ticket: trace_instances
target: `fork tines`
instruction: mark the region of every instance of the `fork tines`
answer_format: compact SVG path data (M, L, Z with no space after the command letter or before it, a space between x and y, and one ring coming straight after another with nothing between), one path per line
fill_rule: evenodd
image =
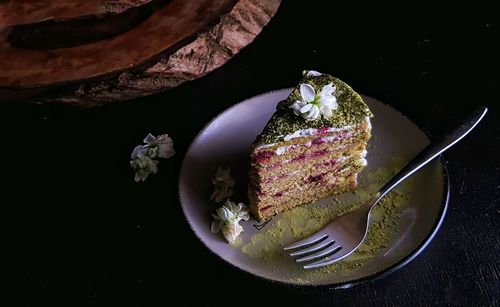
M325 266L341 259L343 255L336 255L342 248L339 242L337 242L327 235L320 232L312 236L284 247L284 251L297 250L290 253L290 256L297 257L296 261L300 263L318 260L304 265L303 266L304 269L310 269Z

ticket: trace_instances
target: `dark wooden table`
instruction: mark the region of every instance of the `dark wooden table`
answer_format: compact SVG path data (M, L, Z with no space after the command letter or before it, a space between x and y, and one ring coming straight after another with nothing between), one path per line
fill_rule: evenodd
M321 1L285 1L276 16L255 42L215 73L167 92L143 99L87 110L64 106L5 103L0 106L2 200L0 218L0 306L74 306L103 305L166 306L181 298L188 305L210 306L231 305L354 305L367 306L390 305L438 305L489 306L500 305L500 153L499 95L500 85L500 17L492 5L466 5L444 10L422 5L406 6L393 13L394 7L363 7L359 4L348 6L333 1L329 8ZM261 280L231 267L213 255L198 241L185 221L179 205L177 189L178 175L183 156L194 136L215 115L241 100L266 91L287 87L296 83L301 70L307 68L328 72L346 81L360 92L378 98L400 110L436 138L464 118L478 105L489 105L490 112L474 133L445 155L451 181L450 208L440 231L426 250L407 266L381 279L346 290L316 290L285 287ZM160 163L159 173L142 184L135 183L128 162L131 149L149 132L171 134L178 154Z

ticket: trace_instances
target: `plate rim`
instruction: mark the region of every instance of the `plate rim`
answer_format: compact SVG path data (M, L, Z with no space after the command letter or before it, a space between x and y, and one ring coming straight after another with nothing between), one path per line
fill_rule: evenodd
M241 268L234 264L224 259L207 245L200 237L187 217L182 201L181 189L183 185L182 177L186 167L185 163L187 154L190 152L195 143L209 126L220 118L224 114L249 100L274 93L283 91L292 91L292 87L272 90L261 93L244 99L220 112L205 125L201 129L192 140L184 155L179 173L178 182L178 193L180 206L184 216L196 238L213 254L218 261L228 264L239 271L270 284L283 286L288 288L301 289L311 289L322 290L327 289L331 290L342 289L348 289L363 284L376 281L404 267L412 261L424 251L436 236L444 221L448 209L451 191L450 186L450 181L448 169L442 155L439 156L439 162L443 175L443 192L439 216L431 230L423 240L410 252L394 264L384 269L364 277L343 282L327 284L298 284L277 280L267 278ZM403 116L426 135L430 139L429 133L404 114L399 111L391 105L370 96L359 94L365 97L375 99Z

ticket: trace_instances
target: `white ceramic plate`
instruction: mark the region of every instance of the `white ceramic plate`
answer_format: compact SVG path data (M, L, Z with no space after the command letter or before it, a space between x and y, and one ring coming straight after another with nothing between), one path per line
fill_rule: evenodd
M229 263L247 272L270 280L289 284L337 287L346 287L381 276L406 264L422 251L436 233L444 217L447 205L448 187L445 172L438 159L413 176L411 189L406 192L408 203L396 221L399 225L398 230L387 245L383 248L367 262L354 271L323 274L317 274L312 278L283 252L283 262L276 262L271 266L262 259L251 257L239 248L230 246L220 234L210 233L211 214L217 206L210 201L212 186L210 180L219 165L231 165L231 174L236 179L238 190L234 200L246 202L246 185L248 181L249 157L250 146L274 112L277 103L287 97L291 89L282 89L251 98L233 106L212 120L198 135L192 143L183 161L179 181L179 189L181 204L187 220L198 238L213 252ZM368 184L367 174L371 171L388 164L391 158L398 156L407 162L430 142L428 138L418 127L402 114L390 107L372 98L364 97L374 115L372 122L373 129L367 158L368 165L360 176L360 185ZM241 235L244 245L257 233L262 232L272 226L273 220L260 231L255 228L256 221L251 220L241 223L246 231Z

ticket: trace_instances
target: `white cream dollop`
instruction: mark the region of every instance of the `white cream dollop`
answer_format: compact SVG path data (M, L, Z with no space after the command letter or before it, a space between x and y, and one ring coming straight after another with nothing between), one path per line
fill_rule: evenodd
M323 75L323 74L317 71L313 70L309 70L306 75L308 77L315 77Z

